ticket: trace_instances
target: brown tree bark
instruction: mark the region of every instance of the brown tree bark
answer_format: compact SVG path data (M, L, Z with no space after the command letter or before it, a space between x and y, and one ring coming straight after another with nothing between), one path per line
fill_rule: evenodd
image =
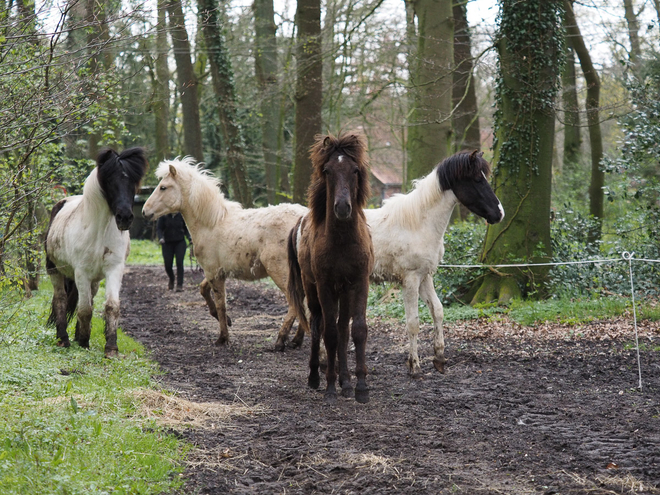
M604 173L600 168L603 155L603 148L599 114L600 94L600 79L594 67L588 50L581 35L570 1L564 0L567 35L578 56L587 85L586 107L591 151L591 179L589 188L590 204L590 213L597 221L596 227L590 232L589 241L593 242L600 239L604 206Z
M198 11L207 51L214 91L217 101L217 109L220 119L222 136L225 148L229 180L235 197L243 206L248 207L252 206L251 190L248 184L245 163L244 138L238 120L233 72L221 28L222 22L215 0L198 0Z
M279 105L277 99L278 92L276 26L274 20L274 13L273 0L254 0L253 9L255 20L255 71L261 95L260 107L261 113L262 147L263 152L268 203L274 205L277 201L277 163L279 115Z
M457 3L453 5L454 28L454 65L452 98L453 112L454 152L466 149L481 149L481 144L479 118L473 71L473 61L471 53L471 44L470 33L466 15L466 3Z
M448 0L413 0L414 11L417 19L417 42L416 59L410 74L410 84L413 97L413 105L409 114L407 146L408 161L405 179L407 183L428 173L443 159L448 156L451 148L452 69L454 61L453 48L454 27L453 23L452 2Z
M309 150L314 142L315 136L321 132L323 95L322 90L321 29L321 15L320 0L298 0L296 15L296 20L298 28L296 58L297 67L295 125L295 147L293 177L293 202L305 204L307 190L311 174L311 162L309 156Z
M169 25L176 66L178 84L182 109L183 121L184 155L193 157L199 161L204 161L198 95L198 81L193 68L190 43L185 26L185 20L180 0L171 0L166 4L169 20Z
M579 161L581 146L580 115L576 83L575 57L573 48L567 42L566 59L566 63L562 76L562 94L564 113L564 134L563 157L563 166L564 172L569 174L574 172Z
M156 35L155 86L153 108L155 119L155 124L156 162L159 163L170 156L169 143L169 132L168 134L170 95L169 87L170 75L168 64L168 56L169 48L167 40L166 15L165 0L158 0L158 22Z
M628 33L631 46L630 55L630 61L633 67L633 72L637 71L641 56L641 49L639 37L639 23L634 9L633 0L623 0L624 8L624 12L628 28Z

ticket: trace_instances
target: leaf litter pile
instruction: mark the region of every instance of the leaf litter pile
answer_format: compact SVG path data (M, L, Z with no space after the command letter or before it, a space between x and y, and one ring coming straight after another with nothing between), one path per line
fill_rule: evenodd
M167 394L144 392L142 415L151 416L193 445L187 461L183 494L270 493L393 493L574 494L660 493L660 329L657 323L639 322L643 391L639 391L633 322L622 318L575 326L552 324L524 327L503 319L492 321L485 319L445 324L447 374L438 374L432 366L431 326L425 325L420 333L420 356L425 376L413 381L406 371L407 337L401 322L370 317L367 356L370 402L364 405L340 396L335 407L324 404L322 392L306 387L310 340L307 336L302 348L272 351L286 308L285 296L270 283L227 281L228 311L232 321L229 346L215 347L218 325L209 315L197 288L204 275L187 270L184 293L167 291L167 277L161 267L129 267L124 277L121 300L123 329L146 346L165 374L159 378ZM349 368L354 368L354 355L349 350Z

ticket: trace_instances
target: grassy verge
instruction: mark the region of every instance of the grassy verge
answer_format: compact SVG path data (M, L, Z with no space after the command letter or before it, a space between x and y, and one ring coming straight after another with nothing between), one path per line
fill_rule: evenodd
M129 256L127 260L127 264L132 265L161 265L163 262L161 247L158 243L150 240L131 239L131 247Z
M148 420L140 416L137 389L157 388L151 377L158 373L156 364L146 359L143 348L120 331L117 339L123 358L110 360L103 358L103 324L99 306L95 311L90 350L81 349L75 343L67 350L55 346L55 330L44 326L51 293L48 282L44 281L41 289L29 300L23 300L10 288L0 289L0 443L0 494L52 493L81 494L106 493L147 494L171 491L180 485L181 461L187 447ZM102 305L102 288L96 300Z
M506 315L514 321L522 325L533 325L546 322L574 325L587 323L596 320L626 316L632 318L632 304L630 298L612 296L587 299L560 299L544 301L514 301L510 306L482 305L474 307L457 304L444 306L444 320L448 322ZM371 285L369 301L369 314L390 317L404 321L405 314L400 290L395 286L389 284ZM637 314L639 319L660 320L660 305L651 300L637 300ZM428 308L420 302L419 307L420 321L427 324L433 322Z

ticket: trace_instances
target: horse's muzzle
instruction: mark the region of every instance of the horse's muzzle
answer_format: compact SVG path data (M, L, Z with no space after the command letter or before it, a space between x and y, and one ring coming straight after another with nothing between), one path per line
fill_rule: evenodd
M351 218L352 211L352 207L350 202L341 201L334 204L334 212L337 219L342 220L347 220Z
M131 213L127 215L118 213L115 216L115 218L118 229L123 231L128 230L131 226L134 217L135 216Z

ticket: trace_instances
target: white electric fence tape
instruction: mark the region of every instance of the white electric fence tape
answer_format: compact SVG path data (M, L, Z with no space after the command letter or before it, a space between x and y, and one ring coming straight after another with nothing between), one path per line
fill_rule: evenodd
M503 268L522 267L545 266L553 266L583 264L611 263L624 261L628 261L630 279L633 313L635 337L638 367L639 381L639 389L642 390L642 384L641 363L638 338L638 333L636 313L636 307L634 291L632 262L660 263L660 260L641 258L634 258L634 252L630 253L626 251L622 253L622 259L615 258L588 260L564 262L530 263L502 264L481 264L477 265L463 264L440 264L437 268Z

